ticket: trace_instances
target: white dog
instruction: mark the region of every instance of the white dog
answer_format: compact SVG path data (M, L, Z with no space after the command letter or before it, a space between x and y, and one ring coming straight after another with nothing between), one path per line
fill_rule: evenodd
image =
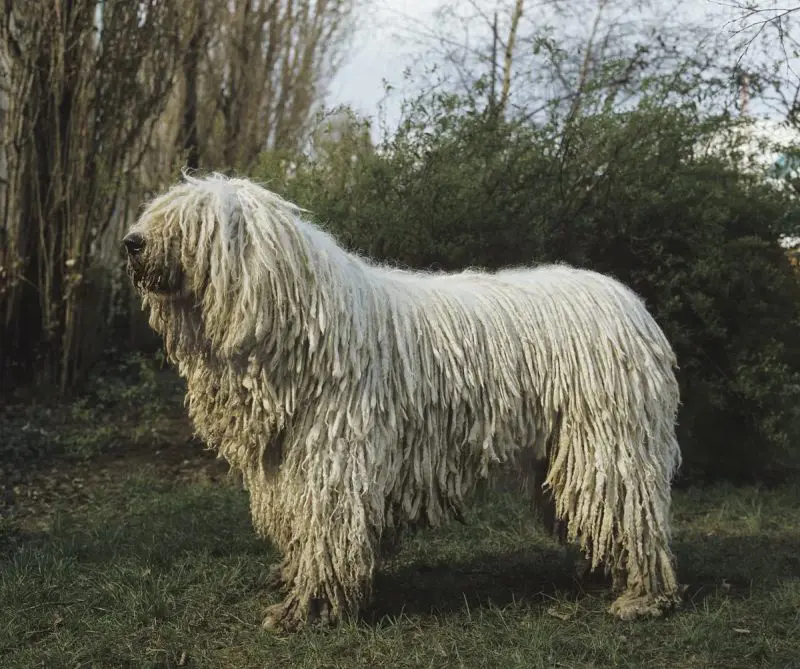
M250 181L217 176L188 178L151 202L125 238L130 273L150 312L150 325L163 336L168 353L188 383L188 409L200 436L245 476L255 528L281 548L285 601L269 609L264 626L293 630L313 619L331 621L355 614L368 600L382 540L402 527L440 524L460 511L478 479L487 475L490 465L513 458L522 449L532 449L547 471L544 489L568 538L581 546L592 566L611 572L620 595L610 610L621 618L659 614L679 599L670 545L670 485L681 458L674 429L679 397L671 346L637 295L610 277L561 265L487 273L432 274L381 267L342 249L330 236L302 218L303 211Z

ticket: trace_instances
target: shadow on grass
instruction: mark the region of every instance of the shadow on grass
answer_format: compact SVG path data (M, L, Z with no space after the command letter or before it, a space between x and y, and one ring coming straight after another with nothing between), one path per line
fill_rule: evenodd
M576 602L589 596L598 598L598 604L607 605L612 598L610 580L601 573L593 573L579 580L573 566L577 551L540 545L509 552L481 552L475 554L474 559L433 564L414 562L380 574L376 580L375 602L367 617L371 621L385 615L392 617L402 614L448 614L489 605L500 607L524 601L535 606L550 605L554 600ZM697 605L710 596L721 594L734 599L744 599L787 580L800 577L800 536L708 536L689 533L673 545L679 564L679 581L687 586L685 601Z
M504 607L510 604L523 602L534 605L551 604L555 599L575 601L591 593L603 593L605 579L599 575L580 581L576 576L573 552L554 546L536 546L509 551L478 551L471 559L439 562L415 561L379 573L376 580L373 606L365 617L370 622L385 616L443 614L460 613L486 606Z

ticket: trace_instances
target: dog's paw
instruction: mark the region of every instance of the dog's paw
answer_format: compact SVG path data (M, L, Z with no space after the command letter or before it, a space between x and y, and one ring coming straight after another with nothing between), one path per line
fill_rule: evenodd
M284 633L291 633L311 628L323 628L336 625L337 619L327 599L323 598L315 598L309 603L308 610L304 612L296 599L291 597L279 603L268 607L262 622L262 628L271 632Z

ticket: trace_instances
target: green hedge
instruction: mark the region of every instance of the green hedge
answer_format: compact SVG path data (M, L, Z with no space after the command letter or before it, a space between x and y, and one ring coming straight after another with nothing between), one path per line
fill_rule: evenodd
M701 119L691 108L659 107L643 102L634 112L575 119L558 132L529 123L506 123L463 106L457 98L441 96L412 105L400 130L374 150L357 124L336 141L318 141L314 159L300 159L290 179L285 176L285 162L266 156L260 177L307 208L349 247L377 259L409 267L454 270L473 265L489 268L561 260L614 275L641 293L678 351L683 402L679 428L687 478L765 479L783 475L800 463L800 285L777 241L779 234L799 229L800 209L791 197L697 149L702 140L722 129L726 119Z

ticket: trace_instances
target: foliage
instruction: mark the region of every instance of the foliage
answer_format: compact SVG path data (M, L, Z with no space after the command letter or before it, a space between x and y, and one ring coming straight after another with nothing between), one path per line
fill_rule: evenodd
M300 160L292 178L276 184L289 196L306 206L350 247L371 257L409 267L455 270L471 265L495 269L510 265L563 261L613 274L642 294L678 351L683 401L679 428L688 475L742 477L779 475L783 467L800 464L800 350L797 334L800 323L800 286L777 239L800 228L800 206L787 192L773 187L758 176L740 170L720 153L704 149L711 139L736 135L722 132L732 121L726 117L701 117L692 104L665 104L658 90L653 98L643 98L633 112L575 116L562 133L534 123L505 122L449 94L421 98L409 107L400 130L375 150L365 150L349 136L311 159ZM265 162L265 177L277 176Z
M163 359L135 354L119 355L112 349L94 369L83 392L66 402L55 402L46 392L43 400L36 389L26 389L0 406L0 479L6 485L19 477L19 472L59 459L88 459L103 453L111 453L159 435L160 431L169 430L169 424L182 404L182 383L176 375L163 369Z
M625 26L612 20L625 4L599 6L590 38L580 48L561 33L533 30L538 22L521 24L516 50L529 49L535 60L500 63L493 47L489 71L466 59L464 97L437 90L408 101L400 128L373 146L369 124L344 109L325 119L308 152L297 155L327 71L320 54L339 53L356 5L349 0L333 0L305 17L328 27L307 55L316 66L252 86L251 67L271 69L270 46L292 37L287 13L309 3L147 3L146 22L122 0L103 3L101 17L90 0L66 4L74 20L62 20L58 6L38 14L24 3L7 3L2 26L7 54L0 82L8 98L5 151L0 160L0 292L0 393L17 381L56 382L65 390L84 381L104 342L142 320L129 297L116 245L120 230L134 213L143 188L158 188L184 152L204 167L246 169L265 145L257 170L248 172L309 209L348 246L371 257L408 267L448 270L564 261L614 274L642 294L678 350L683 401L679 430L689 476L772 477L800 465L800 301L797 277L776 241L780 234L800 234L800 209L789 188L777 189L723 157L739 152L729 117L708 115L723 108L731 64L720 47L687 55L696 39L673 27L637 41L607 39ZM101 366L69 409L94 425L83 434L60 430L64 410L45 403L7 404L0 414L0 449L13 463L57 452L76 453L112 447L119 436L110 414L127 406L112 377L117 372L125 384L132 371ZM767 86L786 85L778 72L749 77L754 99ZM149 384L139 379L140 409L157 411ZM502 103L507 77L513 77L508 108ZM281 47L285 63L299 63Z

